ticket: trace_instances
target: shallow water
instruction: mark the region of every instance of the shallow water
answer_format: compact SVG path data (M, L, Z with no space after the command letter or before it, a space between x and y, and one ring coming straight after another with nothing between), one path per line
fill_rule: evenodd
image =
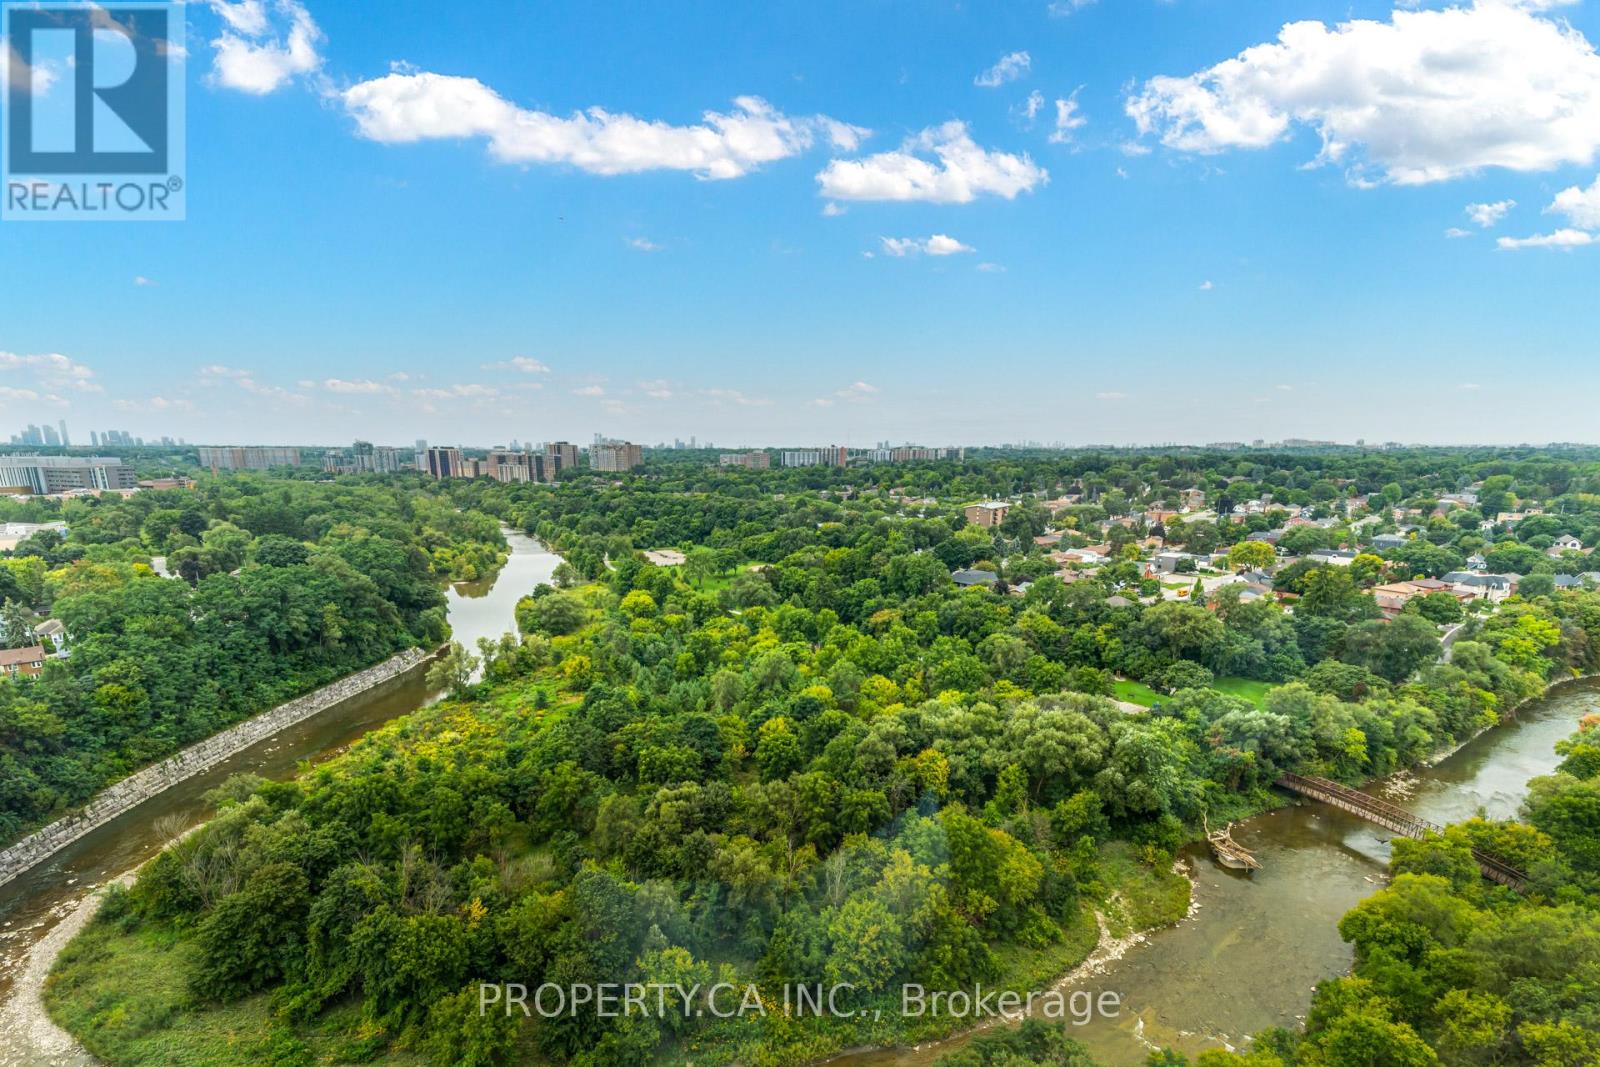
M1273 1026L1294 1026L1301 1020L1316 982L1348 972L1353 955L1337 934L1337 921L1352 906L1384 884L1391 833L1325 805L1308 803L1267 814L1234 826L1234 837L1260 858L1264 868L1249 876L1223 869L1200 851L1186 856L1194 873L1194 909L1176 926L1155 932L1119 960L1073 983L1072 989L1119 993L1124 1007L1120 1016L1073 1028L1073 1034L1103 1062L1116 1067L1139 1065L1152 1047L1171 1046L1190 1053L1224 1045L1239 1047L1248 1034ZM1516 722L1488 731L1434 768L1416 773L1409 796L1389 799L1440 825L1482 812L1495 819L1515 816L1531 781L1556 767L1555 743L1571 734L1580 718L1600 708L1600 688L1588 683L1567 687L1524 709ZM971 1040L966 1036L917 1048L855 1053L832 1060L830 1067L924 1067Z
M341 703L234 756L217 767L178 784L82 838L0 888L0 1007L10 999L13 984L29 953L90 890L151 858L170 837L210 816L202 797L233 774L246 771L274 778L289 778L303 763L315 763L330 758L373 729L438 697L424 684L425 664L378 688ZM495 638L515 628L514 605L540 582L547 582L560 558L531 538L507 529L510 557L493 579L453 585L446 590L453 639L474 650L479 637ZM41 1062L24 1044L26 1035L0 1031L0 1067Z

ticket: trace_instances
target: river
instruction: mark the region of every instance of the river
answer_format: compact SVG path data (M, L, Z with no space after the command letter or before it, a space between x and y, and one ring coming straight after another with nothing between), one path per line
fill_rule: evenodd
M1198 851L1186 855L1194 875L1194 909L1179 925L1152 933L1118 960L1075 982L1070 988L1121 994L1122 1015L1073 1028L1073 1035L1110 1067L1134 1067L1155 1047L1172 1046L1190 1054L1224 1045L1241 1047L1247 1034L1273 1026L1295 1026L1301 1021L1316 982L1348 972L1353 956L1335 928L1341 915L1384 884L1391 833L1325 805L1311 803L1278 810L1234 826L1234 838L1257 854L1264 868L1249 876L1226 870ZM1550 773L1559 761L1553 745L1573 732L1579 719L1600 709L1600 685L1578 682L1524 708L1516 721L1486 732L1437 765L1412 776L1402 796L1383 792L1397 783L1376 783L1368 789L1438 824L1468 819L1481 811L1492 819L1516 816L1531 779ZM830 1061L829 1067L923 1067L971 1040L966 1035L916 1048L853 1053Z
M124 874L152 857L169 838L209 817L203 795L233 774L247 771L273 778L288 778L305 762L317 763L341 752L362 735L437 698L424 682L425 666L385 685L335 706L236 755L219 766L176 785L70 845L0 889L0 1019L6 1019L15 981L34 947L95 887ZM510 558L491 580L454 584L446 589L453 639L474 650L479 637L495 638L515 628L514 607L538 583L549 581L559 558L539 542L507 528ZM20 1030L0 1026L0 1067L33 1067L44 1062L68 1064L88 1061L71 1056L43 1061Z

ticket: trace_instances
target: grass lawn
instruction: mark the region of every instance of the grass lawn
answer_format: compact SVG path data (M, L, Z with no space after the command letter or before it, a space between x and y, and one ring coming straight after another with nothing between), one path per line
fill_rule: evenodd
M384 1035L364 1032L359 1006L350 1001L337 1006L306 1027L291 1026L274 1012L269 994L260 994L223 1006L198 1004L184 983L194 943L178 940L167 932L148 928L126 935L111 923L96 923L71 942L64 951L45 989L45 1003L52 1018L76 1035L101 1060L123 1067L167 1067L172 1064L221 1064L274 1063L337 1064L376 1061L387 1064L423 1067L429 1060L413 1052L385 1047Z
M1275 688L1276 683L1233 677L1215 679L1212 688L1229 695L1251 702L1259 707L1268 691Z
M1114 699L1147 707L1163 699L1163 694L1140 682L1124 679L1117 679L1114 684Z

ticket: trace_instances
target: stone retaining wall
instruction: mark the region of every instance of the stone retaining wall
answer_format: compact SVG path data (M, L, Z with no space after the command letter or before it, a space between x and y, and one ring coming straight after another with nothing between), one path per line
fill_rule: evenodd
M355 673L238 724L185 749L106 788L79 811L55 821L0 852L0 886L67 845L173 785L213 767L246 748L335 705L404 674L429 658L430 653L410 648L377 665Z

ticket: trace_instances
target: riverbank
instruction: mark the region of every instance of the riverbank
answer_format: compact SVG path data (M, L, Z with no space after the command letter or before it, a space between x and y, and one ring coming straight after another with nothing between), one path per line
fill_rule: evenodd
M432 654L414 647L226 729L108 787L76 813L62 817L0 852L0 886L115 818L177 784L207 770L276 733L354 697L365 694L405 674L427 660Z
M207 770L180 781L64 847L0 887L0 1016L9 1021L0 1028L0 1067L93 1064L93 1058L74 1042L75 1055L57 1054L30 1043L35 1036L54 1034L38 998L38 989L71 936L54 934L62 922L87 923L92 913L78 910L91 903L93 888L131 876L178 833L201 825L212 814L205 796L235 774L248 773L274 779L292 777L304 767L339 754L366 733L432 702L439 695L426 686L423 669L416 669L267 736ZM508 529L509 560L492 579L446 585L447 615L453 638L468 646L516 629L514 605L536 585L550 580L561 558L534 539ZM13 1025L11 1020L27 1020L27 1025Z

